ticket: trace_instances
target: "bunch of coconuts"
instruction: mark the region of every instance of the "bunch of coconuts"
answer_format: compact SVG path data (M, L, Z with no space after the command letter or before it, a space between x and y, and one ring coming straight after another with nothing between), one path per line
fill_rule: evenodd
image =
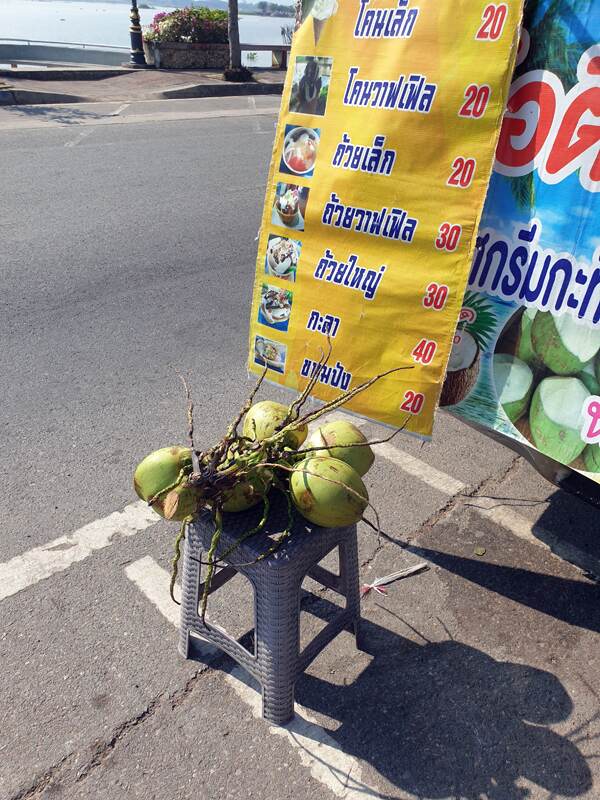
M365 437L357 427L349 422L340 420L322 424L307 440L308 428L305 424L286 435L281 464L256 465L248 470L239 469L239 479L222 489L221 510L225 512L243 512L258 504L272 487L277 469L289 470L288 492L295 508L308 520L322 527L338 527L353 524L360 520L368 504L368 493L362 479L373 463L374 454ZM172 445L152 452L141 461L134 473L134 488L139 497L150 504L159 515L167 519L181 521L194 516L202 509L210 506L209 494L191 478L193 471L192 448ZM272 440L289 411L282 403L265 400L252 405L244 417L242 435L253 454L252 444ZM233 447L218 471L225 477L231 471L235 472L241 452Z
M288 406L272 401L252 402L266 374L266 370L236 418L220 441L208 450L200 451L195 447L193 405L187 385L184 380L188 401L189 447L177 446L163 448L145 456L134 472L134 486L136 493L164 518L182 522L176 542L171 581L171 597L175 583L181 542L185 535L187 523L202 511L210 513L214 522L214 531L205 562L207 566L201 610L203 616L212 577L219 560L216 556L217 546L223 529L223 513L243 512L263 502L263 512L259 523L243 535L233 547L220 555L221 562L244 539L264 529L269 513L269 494L273 489L283 494L287 502L288 524L261 558L270 556L292 531L294 508L315 525L326 527L350 526L362 519L367 506L371 506L362 477L372 465L374 457L370 444L357 427L347 421L336 421L323 424L307 439L309 424L341 406L385 376L408 367L399 367L378 375L311 411L302 409L329 357L324 354L317 369L300 395Z

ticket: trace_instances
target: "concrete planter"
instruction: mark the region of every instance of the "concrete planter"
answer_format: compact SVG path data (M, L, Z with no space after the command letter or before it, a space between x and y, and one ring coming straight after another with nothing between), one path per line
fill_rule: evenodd
M144 51L147 63L161 69L225 69L229 64L229 44L164 43L144 42Z

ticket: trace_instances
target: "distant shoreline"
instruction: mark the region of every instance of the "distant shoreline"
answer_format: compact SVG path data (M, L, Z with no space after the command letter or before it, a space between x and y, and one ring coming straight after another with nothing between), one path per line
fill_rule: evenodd
M138 8L141 10L151 10L168 8L174 10L180 9L192 5L196 7L206 6L210 8L210 5L195 0L191 0L187 3L183 1L178 5L171 5L168 3L156 5L143 2L138 2ZM285 13L280 8L277 13L267 14L245 10L239 11L239 16L254 16L268 18L274 17L291 18L295 17L295 9L294 5L289 5L289 13ZM84 3L94 4L99 2L114 5L130 5L130 0L59 0L61 2L77 4ZM56 0L33 0L36 2L45 2L50 4ZM28 0L21 0L21 2L28 2ZM248 3L241 3L247 7Z

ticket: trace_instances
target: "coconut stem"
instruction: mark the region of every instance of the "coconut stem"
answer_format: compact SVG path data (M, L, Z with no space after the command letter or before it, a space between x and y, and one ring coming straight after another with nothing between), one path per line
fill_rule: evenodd
M228 556L237 549L237 548L242 542L261 531L264 527L268 518L270 507L270 502L266 493L263 497L263 513L260 521L255 527L245 533L240 537L228 548L220 555L218 561L222 562ZM238 565L231 565L234 566L247 566L240 564Z
M214 508L214 516L215 528L207 556L208 566L204 582L203 595L202 593L200 618L204 624L207 602L215 566L215 561L214 557L221 535L223 527L222 508L217 504Z
M178 572L178 563L180 559L180 545L185 536L187 525L191 518L188 518L182 521L179 533L175 541L174 546L175 553L172 562L172 567L170 585L169 590L171 598L177 605L181 604L175 599L174 590Z
M385 377L395 372L407 369L412 369L413 365L396 367L379 374L351 390L347 391L333 400L326 403L320 408L315 411L308 414L296 421L295 425L301 425L308 424L321 416L342 406L352 399L358 394L363 392L376 382Z
M301 408L304 404L310 393L316 384L323 368L327 363L331 355L332 349L331 339L328 334L327 338L328 342L328 350L326 354L322 349L320 358L316 369L314 373L309 379L303 391L298 398L292 402L288 410L288 413L284 421L285 424L297 419Z
M236 568L252 566L272 555L280 548L283 543L291 534L293 526L293 507L289 493L283 484L278 479L274 486L284 494L287 502L288 520L286 528L266 551L250 562L242 563L233 563L230 565ZM241 540L238 540L221 558L230 553ZM252 531L242 537L243 540L257 531Z
M265 463L260 466L284 469L284 471L293 473L296 472L303 474L309 475L345 488L350 493L362 501L373 510L376 518L378 532L381 531L379 515L376 509L370 501L358 492L341 481L336 480L305 469L299 469L296 467L289 467L280 463Z
M181 469L177 478L173 483L163 489L147 501L148 505L151 506L171 491L179 486L182 480L186 477L187 473L184 469Z
M227 431L226 438L229 439L237 437L237 428L245 414L248 412L258 391L264 380L267 372L268 367L266 365L254 388L246 400L234 422L229 427Z
M400 427L393 432L390 436L382 439L346 444L328 444L322 435L323 443L322 445L307 448L297 451L297 457L303 458L306 453L325 450L350 448L355 447L362 447L373 446L389 442L399 433L405 428L410 417L407 417Z
M193 453L195 452L194 435L194 406L189 385L184 375L179 373L179 377L183 384L186 396L187 406L188 432L188 439Z

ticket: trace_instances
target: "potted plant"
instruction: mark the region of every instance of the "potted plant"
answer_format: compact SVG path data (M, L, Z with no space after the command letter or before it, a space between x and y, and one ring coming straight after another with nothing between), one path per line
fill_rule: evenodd
M163 12L156 14L152 22L144 32L144 50L147 63L162 69L188 69L192 68L219 69L226 68L230 62L230 51L228 41L228 12L203 7L176 9L169 13Z

